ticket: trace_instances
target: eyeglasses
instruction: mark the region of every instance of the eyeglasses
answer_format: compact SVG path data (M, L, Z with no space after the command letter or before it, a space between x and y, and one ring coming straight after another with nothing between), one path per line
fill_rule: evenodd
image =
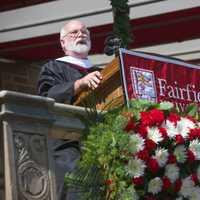
M74 30L69 32L62 37L64 37L68 36L71 37L75 37L80 33L84 35L89 36L89 32L88 29L80 29L78 30Z

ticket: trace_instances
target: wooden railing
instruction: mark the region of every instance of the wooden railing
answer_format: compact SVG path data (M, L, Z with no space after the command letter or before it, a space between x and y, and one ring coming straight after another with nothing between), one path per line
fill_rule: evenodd
M0 200L57 200L55 188L55 173L51 150L48 142L50 138L70 139L79 140L81 133L85 126L77 116L78 115L83 117L86 114L84 108L80 107L55 103L53 99L19 93L8 91L0 91L0 104L1 108L0 117Z

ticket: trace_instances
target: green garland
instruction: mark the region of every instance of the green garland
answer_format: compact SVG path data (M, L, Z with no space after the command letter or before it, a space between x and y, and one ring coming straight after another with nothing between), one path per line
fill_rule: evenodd
M129 45L132 41L132 37L130 24L129 20L129 11L128 0L110 0L111 2L113 13L114 22L113 27L113 31L116 36L122 40L122 47L124 48L128 48Z

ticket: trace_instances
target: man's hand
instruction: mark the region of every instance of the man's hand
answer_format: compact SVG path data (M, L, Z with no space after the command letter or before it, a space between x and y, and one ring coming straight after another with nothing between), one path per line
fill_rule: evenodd
M82 90L88 88L93 90L97 88L99 85L102 79L102 76L100 72L99 71L96 71L92 72L88 74L82 78L77 80L77 82L76 80L74 85L75 93L76 94L77 94Z

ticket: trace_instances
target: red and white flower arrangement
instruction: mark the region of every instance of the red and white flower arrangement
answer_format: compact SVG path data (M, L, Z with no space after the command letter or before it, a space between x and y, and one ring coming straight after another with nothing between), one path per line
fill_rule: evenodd
M190 116L182 116L172 112L166 115L163 110L156 109L152 109L140 113L140 119L137 125L131 117L124 130L129 134L129 142L128 151L132 154L132 158L128 160L126 167L127 173L132 180L132 182L135 187L136 199L153 200L164 199L168 200L172 199L181 200L187 199L192 200L200 200L200 127L198 121ZM141 191L145 192L141 196Z
M198 120L197 106L190 107L189 114L181 114L175 109L171 103L165 102L159 104L140 100L133 100L130 108L120 109L109 112L104 115L103 120L90 127L89 133L83 142L82 157L80 163L80 167L84 169L89 169L94 165L101 176L96 175L92 169L92 174L87 173L80 184L80 173L76 176L69 176L69 180L72 180L80 186L82 184L84 188L88 185L85 199L120 200L200 200L200 124ZM98 194L100 195L97 199Z

